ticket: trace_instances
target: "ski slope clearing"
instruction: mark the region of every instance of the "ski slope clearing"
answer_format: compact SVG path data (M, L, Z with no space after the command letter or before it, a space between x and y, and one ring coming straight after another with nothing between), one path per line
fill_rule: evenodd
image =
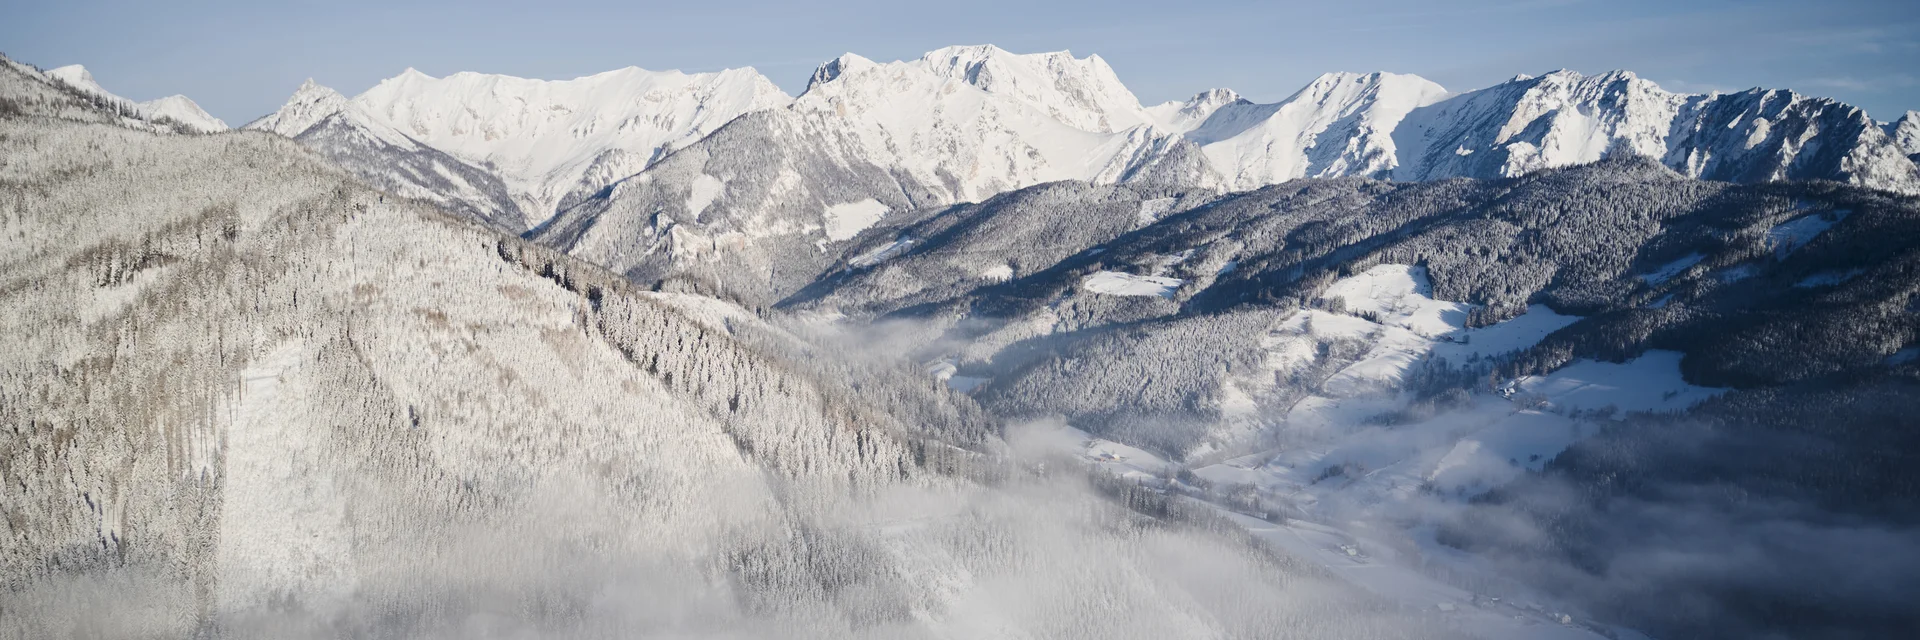
M1083 286L1089 291L1101 294L1123 296L1155 296L1171 299L1175 291L1183 284L1184 280L1173 278L1149 276L1140 276L1116 271L1100 271L1083 279Z
M901 237L881 246L856 256L848 261L849 265L856 267L870 267L907 251L916 243L913 238Z
M1848 210L1837 210L1797 218L1772 227L1766 233L1765 239L1767 247L1773 251L1777 259L1784 259L1810 242L1833 226L1846 219L1852 212Z
M1689 269L1698 264L1706 257L1702 253L1692 253L1663 265L1651 272L1640 276L1641 280L1651 286L1656 286L1664 283L1684 273Z
M1794 288L1816 288L1836 285L1844 283L1864 273L1865 269L1829 270L1815 273L1795 283Z

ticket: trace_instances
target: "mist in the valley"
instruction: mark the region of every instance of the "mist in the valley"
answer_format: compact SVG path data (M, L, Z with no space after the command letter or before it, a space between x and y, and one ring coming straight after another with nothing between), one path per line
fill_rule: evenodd
M1816 436L1668 418L1626 421L1591 441L1578 443L1539 474L1531 474L1469 505L1437 507L1447 514L1441 540L1491 560L1500 571L1585 606L1594 613L1664 637L1783 638L1897 637L1920 627L1913 601L1920 593L1920 515L1912 507L1865 492L1822 490L1847 476L1877 483L1872 459L1885 453L1856 449ZM1908 426L1847 424L1859 433ZM1855 464L1827 465L1836 450ZM1617 464L1628 450L1636 460L1632 466Z
M712 540L650 538L619 512L626 492L565 471L535 481L482 516L486 524L425 522L426 538L399 533L354 549L337 564L253 567L296 574L274 591L228 595L195 626L192 589L153 566L83 567L11 592L6 601L7 629L27 637L146 637L186 629L208 637L260 638L404 637L408 638L845 637L977 637L1128 638L1198 637L1429 638L1449 635L1319 572L1261 549L1221 522L1152 519L1130 511L1095 487L1052 430L1010 432L1010 474L990 487L946 480L887 487L856 498L807 491L797 486L758 521L729 527ZM706 504L699 507L728 513L757 507L749 504Z

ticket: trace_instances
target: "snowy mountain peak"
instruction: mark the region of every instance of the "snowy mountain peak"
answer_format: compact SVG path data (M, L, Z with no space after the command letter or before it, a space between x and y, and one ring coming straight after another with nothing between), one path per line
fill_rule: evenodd
M243 126L244 129L266 131L287 137L296 137L329 116L350 108L350 102L340 93L309 78L299 86L286 103L276 111Z
M1907 155L1917 163L1920 163L1920 111L1908 111L1904 116L1890 126L1889 132L1900 151Z
M1199 126L1217 110L1230 104L1246 102L1241 96L1232 90L1223 88L1203 91L1184 101L1171 101L1146 108L1147 112L1153 116L1156 126L1178 133L1185 133Z
M847 73L874 66L874 62L861 56L849 52L819 65L809 80L807 89L811 90L814 86L825 82L829 82Z
M75 64L60 67L46 71L45 74L49 77L58 79L67 83L84 86L99 87L90 73L83 65Z
M1310 96L1317 100L1338 99L1347 100L1378 99L1384 96L1388 99L1409 99L1420 104L1430 103L1447 92L1438 84L1416 75L1381 72L1364 73L1344 72L1333 72L1320 75L1294 97Z
M1288 99L1275 104L1255 104L1242 101L1223 105L1187 136L1200 145L1215 168L1228 175L1231 188L1248 189L1301 177L1327 177L1349 175L1378 176L1392 170L1397 164L1393 130L1413 110L1439 101L1446 96L1446 89L1417 75L1380 73L1324 73Z
M637 173L653 161L716 130L742 113L786 105L792 99L764 76L749 68L692 74L630 67L570 80L545 80L466 72L437 79L412 69L385 80L352 100L371 116L419 141L476 165L492 167L513 191L531 226L545 219L566 202L598 190L610 182Z
M938 75L961 80L988 92L1018 99L1040 109L1062 123L1085 131L1113 132L1155 121L1105 61L1096 55L1077 59L1068 51L1016 55L991 44L947 47L928 52L916 64Z
M107 90L97 82L88 69L82 65L75 64L60 67L46 71L46 77L68 86L75 90L136 110L132 102Z
M209 114L193 101L185 96L177 94L150 101L138 103L138 107L150 118L165 118L200 133L213 133L228 130L228 125L223 121Z

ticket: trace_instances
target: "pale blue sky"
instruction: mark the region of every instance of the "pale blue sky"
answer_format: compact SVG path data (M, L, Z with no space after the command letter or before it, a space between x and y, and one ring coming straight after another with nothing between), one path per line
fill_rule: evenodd
M140 101L181 92L235 126L273 110L308 76L351 96L411 65L434 76L473 70L543 78L569 78L626 66L697 71L752 65L795 94L816 64L848 50L878 60L910 58L944 45L992 43L1019 53L1065 49L1102 55L1145 103L1181 98L1211 87L1230 87L1257 101L1281 100L1324 71L1387 71L1419 74L1457 91L1487 86L1513 76L1567 68L1590 73L1626 68L1678 91L1737 90L1760 85L1836 97L1887 121L1920 106L1920 7L1916 0L1607 1L1557 0L1378 0L1348 3L1228 0L1059 2L990 0L942 3L858 0L829 2L409 2L398 0L269 1L27 0L0 20L0 51L43 68L86 64L105 87Z

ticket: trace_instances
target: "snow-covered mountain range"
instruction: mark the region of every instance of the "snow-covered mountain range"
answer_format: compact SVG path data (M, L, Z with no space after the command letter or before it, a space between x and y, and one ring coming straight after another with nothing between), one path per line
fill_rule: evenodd
M1590 76L1563 70L1460 93L1413 75L1329 73L1282 101L1258 105L1225 88L1204 91L1187 100L1144 106L1102 58L1059 52L1022 55L983 45L947 47L908 61L878 62L849 53L819 65L802 94L791 98L751 67L695 74L627 68L571 80L551 81L462 72L440 79L409 69L350 99L318 85L304 86L278 111L247 125L301 140L364 179L402 195L427 199L639 277L662 277L700 263L727 263L736 250L841 241L892 212L985 199L1034 184L1069 179L1111 184L1143 181L1193 190L1243 191L1299 178L1357 176L1401 181L1508 177L1630 153L1651 158L1688 177L1737 182L1826 179L1910 194L1920 193L1920 114L1883 124L1845 103L1778 90L1757 89L1729 94L1676 94L1625 71ZM128 107L208 132L225 128L181 96ZM47 75L116 101L79 67L64 67Z
M847 202L872 200L889 210L971 201L1046 181L1072 178L1110 183L1153 177L1199 188L1245 190L1304 177L1363 176L1399 180L1511 177L1528 171L1586 163L1619 153L1645 154L1691 177L1747 182L1799 179L1830 179L1908 193L1920 193L1920 169L1908 156L1920 152L1920 119L1878 124L1859 109L1832 100L1762 89L1724 95L1672 93L1624 71L1590 76L1564 70L1458 94L1413 75L1330 73L1279 103L1255 104L1226 89L1205 90L1188 100L1143 106L1102 58L1059 52L1021 55L983 44L942 48L914 60L880 63L849 53L818 66L805 92L793 99L752 68L695 74L627 68L572 80L548 81L468 72L435 79L411 68L353 98L326 102L330 109L357 108L360 124L446 154L467 167L438 171L370 153L357 171L443 202L461 202L514 229L533 228L678 151L698 144L743 114L766 111L780 132L730 150L708 142L706 154L730 163L808 156L874 179ZM827 230L825 188L817 182L754 196L724 186L711 199L689 198L702 172L631 207L645 217L664 211L683 225L700 215L671 203L707 202L717 213L736 206L762 211L803 207L811 212L773 226ZM485 172L504 185L512 208L475 198L473 182L412 175L423 170L431 174ZM279 112L248 126L260 129L292 117L315 107L298 94ZM557 219L568 243L580 241L589 221ZM310 145L353 166L351 155L312 135ZM819 173L822 169L763 170L767 179ZM637 240L599 251L633 253ZM282 124L271 129L292 137L305 131ZM737 230L701 230L703 237Z

